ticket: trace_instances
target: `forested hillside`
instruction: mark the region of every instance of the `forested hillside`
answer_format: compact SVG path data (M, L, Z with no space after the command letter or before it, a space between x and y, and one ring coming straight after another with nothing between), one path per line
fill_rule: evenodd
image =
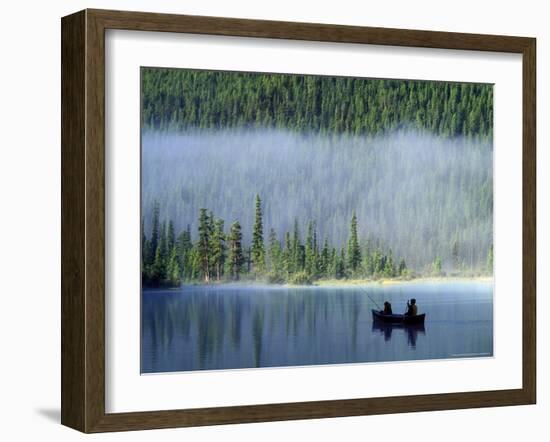
M493 196L492 85L270 74L236 73L144 68L142 72L142 254L144 283L154 285L172 279L211 280L213 275L236 278L230 263L230 241L239 243L238 273L286 281L327 277L362 277L449 273L462 274L492 273ZM258 229L257 195L262 197L261 218L262 229ZM265 264L256 265L261 237ZM353 235L356 247L349 248Z
M142 68L142 121L144 129L178 130L192 128L275 128L298 131L375 135L404 127L428 130L435 134L447 137L463 135L488 139L492 137L493 119L493 102L492 85L441 82L366 79L362 78L250 73L175 69Z

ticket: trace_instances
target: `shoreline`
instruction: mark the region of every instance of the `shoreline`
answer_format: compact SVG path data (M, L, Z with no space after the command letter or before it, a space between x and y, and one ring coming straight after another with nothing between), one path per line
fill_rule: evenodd
M408 279L403 279L383 278L375 280L369 279L350 279L346 280L332 279L318 280L310 284L303 285L287 284L273 284L258 280L226 281L213 281L209 283L195 282L185 283L178 287L142 287L141 290L178 290L179 288L193 286L227 287L236 286L247 286L251 287L258 286L277 288L322 288L339 287L344 288L372 286L388 286L418 284L460 283L476 283L491 284L494 280L492 276L454 277L439 276L441 277L423 277Z
M375 280L367 279L341 280L320 280L316 281L311 285L322 287L342 286L346 287L361 286L365 286L402 285L420 283L438 283L467 282L490 283L494 281L493 276L479 276L467 277L463 276L443 277L422 277L410 279L400 279L384 278Z

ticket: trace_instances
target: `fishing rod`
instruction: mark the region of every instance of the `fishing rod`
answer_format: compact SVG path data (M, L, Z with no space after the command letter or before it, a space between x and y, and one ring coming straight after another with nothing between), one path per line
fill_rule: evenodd
M360 287L358 288L363 291L368 297L376 306L379 310L383 310L374 300L366 290Z

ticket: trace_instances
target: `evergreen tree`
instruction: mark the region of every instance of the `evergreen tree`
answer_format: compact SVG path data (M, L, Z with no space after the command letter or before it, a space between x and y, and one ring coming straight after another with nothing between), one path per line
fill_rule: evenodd
M153 204L152 225L150 245L149 250L150 254L147 260L146 264L151 265L154 263L156 256L157 249L159 242L159 222L160 208L159 204L156 200Z
M221 219L217 219L214 224L214 229L213 231L211 248L212 252L212 264L215 270L217 280L220 281L223 271L226 255L226 249L224 229L224 221Z
M210 282L211 256L211 237L212 235L210 218L205 208L201 208L199 215L199 223L198 230L199 234L197 246L197 250L199 257L201 274L205 282Z
M167 278L171 286L176 287L181 284L180 276L179 259L178 261L177 251L176 247L173 247L168 261L167 272Z
M309 221L305 247L305 271L308 277L314 277L316 274L316 254L315 247L316 249L315 229L315 225L313 221Z
M188 278L191 279L192 270L191 267L191 252L193 245L191 239L191 234L190 227L188 224L187 227L178 237L177 244L177 250L182 279Z
M286 231L284 239L284 245L282 257L283 266L286 278L288 278L293 271L292 261L293 253L290 235L290 233Z
M166 235L166 239L167 243L166 246L168 251L171 251L175 244L175 234L174 225L171 219L168 224L168 227Z
M291 261L292 273L298 272L303 268L301 264L302 259L301 258L301 248L299 228L298 221L299 220L295 219L294 226L292 241L292 257Z
M442 265L441 258L438 256L437 256L434 261L433 266L433 273L438 276L442 274Z
M229 254L228 259L230 275L233 280L239 280L240 275L242 271L242 267L244 263L244 259L242 247L242 236L241 227L238 221L235 221L231 226L228 238L228 250Z
M321 253L320 258L320 266L319 273L320 273L322 277L328 277L329 275L330 261L330 252L328 240L326 237L325 239Z
M272 273L278 277L280 277L283 271L282 255L282 251L280 243L277 238L276 234L275 229L271 228L269 234L269 251L270 269Z
M258 194L256 195L255 206L255 221L253 229L251 252L251 259L254 267L254 271L258 274L263 274L265 271L265 252L263 236L263 228L262 213L261 200Z
M361 260L361 253L358 239L357 228L357 219L355 211L352 216L350 230L350 236L348 244L348 265L349 269L353 274L357 271L360 266Z
M386 277L394 277L395 275L395 268L393 260L393 254L391 249L390 248L389 252L388 256L387 256L384 269L384 273Z
M404 258L401 258L400 262L399 260L399 265L398 270L399 276L406 276L407 274L407 267Z

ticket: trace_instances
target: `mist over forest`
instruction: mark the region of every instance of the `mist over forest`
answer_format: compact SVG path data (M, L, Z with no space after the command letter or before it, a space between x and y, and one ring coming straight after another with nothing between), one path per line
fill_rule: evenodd
M176 132L145 130L142 136L142 214L145 232L150 232L154 201L159 203L161 221L173 221L177 233L189 225L194 239L197 234L199 210L204 207L229 225L237 219L241 224L244 244L250 245L254 219L254 208L256 193L262 198L265 242L270 228L275 229L280 242L297 220L303 238L309 221L315 221L319 242L327 238L335 247L344 247L348 242L350 221L354 211L357 216L359 240L363 246L367 240L393 250L394 255L405 259L409 268L423 269L440 256L444 266L449 266L454 252L468 268L485 267L488 251L492 244L493 181L492 170L492 141L482 138L459 136L445 138L418 129L398 130L381 135L368 137L337 133L324 134L271 129L207 129Z

